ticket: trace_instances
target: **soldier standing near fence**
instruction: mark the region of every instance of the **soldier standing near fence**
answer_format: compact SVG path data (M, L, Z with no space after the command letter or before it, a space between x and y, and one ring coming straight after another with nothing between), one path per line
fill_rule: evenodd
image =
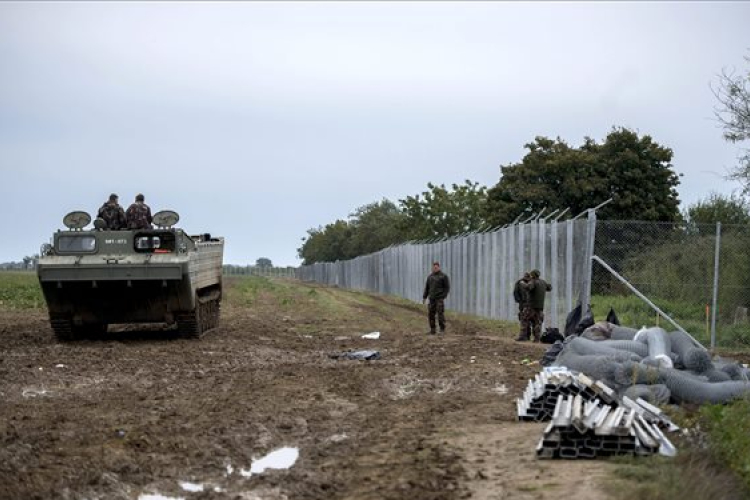
M429 299L428 313L428 317L430 328L429 334L435 335L436 331L436 315L441 335L445 332L446 325L444 313L444 301L447 297L450 290L450 284L449 277L441 271L439 262L435 261L432 265L432 273L427 277L423 295L423 303Z
M530 272L531 279L525 283L523 282L519 285L529 293L529 307L526 309L527 313L522 316L530 323L534 339L534 342L539 342L541 335L541 329L544 318L543 312L546 293L552 290L552 286L540 278L540 272L535 269ZM522 321L522 329L523 327L523 319Z
M520 324L520 332L517 341L530 341L531 325L528 319L528 310L530 307L528 290L521 286L524 283L529 283L531 279L530 273L525 272L522 278L517 281L514 286L513 293L514 299L519 308L518 313L518 317Z

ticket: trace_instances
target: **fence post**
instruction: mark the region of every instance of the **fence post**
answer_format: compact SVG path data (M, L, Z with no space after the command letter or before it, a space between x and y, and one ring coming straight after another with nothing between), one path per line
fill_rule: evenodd
M716 319L718 296L719 273L721 229L721 222L717 222L716 231L715 253L714 268L713 290L711 324L711 341L710 343L712 351L716 346Z
M566 313L572 310L573 306L572 298L573 296L573 258L574 226L574 220L566 220L566 257L565 272L566 288L565 297L566 305L565 303Z
M552 285L550 324L554 327L560 327L558 320L558 310L559 306L558 301L558 297L560 293L558 275L558 222L554 219L550 224L550 237L551 241L550 260L550 274L549 278Z
M591 292L593 264L591 258L594 254L594 246L596 222L596 213L594 209L588 209L587 222L585 254L586 259L585 262L582 303L584 313L590 305L591 297Z
M498 240L499 234L497 231L493 231L490 235L491 246L490 261L490 305L489 309L490 317L495 319L498 318L498 311L497 306L498 296L497 292L498 288Z

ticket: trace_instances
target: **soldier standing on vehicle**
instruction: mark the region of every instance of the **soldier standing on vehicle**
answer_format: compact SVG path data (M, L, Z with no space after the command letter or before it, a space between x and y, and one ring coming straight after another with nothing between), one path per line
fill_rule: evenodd
M429 299L428 313L428 317L430 328L429 334L435 335L436 331L436 323L435 319L436 315L441 335L445 332L446 325L444 313L444 301L448 296L450 289L450 284L449 277L441 271L439 262L435 261L432 265L432 273L427 277L423 295L423 303Z
M519 306L518 317L520 324L520 332L517 341L530 341L531 325L528 319L530 306L529 298L530 300L529 292L522 286L522 283L528 283L531 279L530 273L525 272L522 278L516 282L513 291L514 300Z
M118 202L118 195L113 193L109 197L108 201L103 204L98 211L97 217L103 219L106 225L106 229L115 230L125 229L127 226L125 212Z
M151 229L152 217L150 207L144 203L145 199L144 194L138 194L135 198L135 202L128 208L126 213L127 223L127 227L130 229Z
M526 283L522 282L520 286L529 293L529 297L528 320L531 324L533 334L534 338L534 342L539 342L541 335L541 329L544 318L543 312L546 293L552 290L552 286L540 278L540 272L535 269L530 272L530 281Z

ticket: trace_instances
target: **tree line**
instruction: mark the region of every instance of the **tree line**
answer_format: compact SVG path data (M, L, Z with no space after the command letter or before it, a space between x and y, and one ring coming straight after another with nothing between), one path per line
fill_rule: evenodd
M599 218L608 219L677 222L687 219L702 223L712 218L715 210L732 212L733 220L739 221L748 214L748 208L740 198L716 195L681 214L677 189L679 178L672 165L673 150L655 142L651 137L626 128L614 128L601 143L587 136L580 146L571 146L563 140L540 137L525 145L526 153L520 162L501 166L501 176L497 184L488 188L470 180L449 186L428 183L426 191L394 202L386 199L359 207L345 220L337 220L324 226L309 229L298 252L304 264L350 259L407 241L435 239L503 226L539 214L563 213L563 220L611 199L598 213Z
M534 214L564 213L567 218L612 199L597 212L599 218L613 220L634 220L668 222L747 224L750 220L750 207L742 196L713 194L681 211L677 190L680 180L672 165L673 151L650 137L624 127L614 127L601 143L587 136L579 146L572 146L560 138L537 137L525 146L526 152L521 161L500 167L500 180L493 186L487 188L469 180L449 187L428 183L425 192L394 201L386 199L359 207L346 219L309 229L298 252L304 264L349 259L407 241L436 239L511 224ZM712 88L716 98L715 117L724 131L724 139L741 146L750 141L750 70L738 73L724 70ZM750 195L750 149L740 149L737 165L728 176L742 184L742 195Z

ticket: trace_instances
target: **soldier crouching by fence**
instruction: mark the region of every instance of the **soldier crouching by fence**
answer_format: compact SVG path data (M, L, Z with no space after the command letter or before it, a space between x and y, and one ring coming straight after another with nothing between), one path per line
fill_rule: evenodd
M544 305L546 293L552 290L552 286L540 278L540 272L535 269L530 272L531 279L527 282L523 282L519 285L529 293L529 307L525 308L522 314L521 325L522 333L525 326L530 326L534 337L534 342L539 342L541 337L541 331L544 318ZM521 339L519 335L519 340L528 340L528 337Z
M522 278L516 282L513 291L514 300L518 305L519 309L518 313L518 317L520 325L520 332L517 341L530 341L531 325L528 319L528 309L530 308L529 299L529 292L523 287L521 285L530 281L531 279L530 273L525 272Z
M435 261L432 266L432 273L427 277L423 295L423 303L429 298L428 317L430 328L429 334L435 335L436 331L436 315L441 335L445 332L446 325L444 313L444 301L447 297L450 290L450 281L447 275L441 271L439 262Z

